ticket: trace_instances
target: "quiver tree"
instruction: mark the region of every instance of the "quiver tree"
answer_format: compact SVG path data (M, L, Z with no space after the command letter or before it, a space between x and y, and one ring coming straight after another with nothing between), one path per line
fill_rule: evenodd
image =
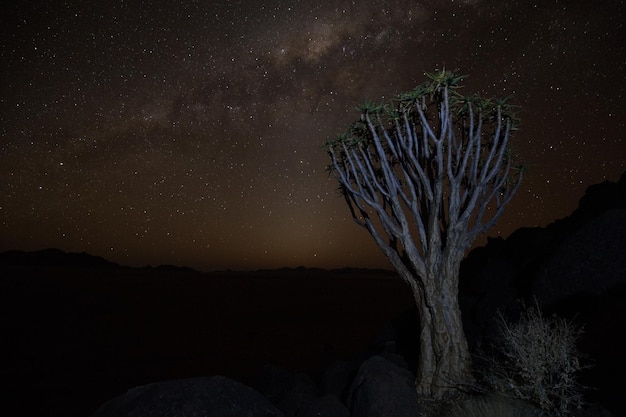
M420 353L416 384L419 395L435 398L472 383L471 360L462 325L458 296L459 269L462 258L477 236L494 225L520 185L523 169L512 165L509 138L517 123L513 107L504 100L483 99L477 96L462 96L458 91L463 77L446 70L428 74L426 82L388 104L368 103L357 108L361 116L346 132L325 145L331 160L329 168L336 178L355 221L369 232L404 281L410 286L419 312L420 326Z

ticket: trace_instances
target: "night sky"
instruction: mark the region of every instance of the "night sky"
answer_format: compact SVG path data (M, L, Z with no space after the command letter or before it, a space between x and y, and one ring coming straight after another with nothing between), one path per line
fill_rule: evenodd
M125 265L170 264L190 266L201 270L294 267L390 267L365 230L354 223L334 181L324 169L329 161L321 145L359 117L353 108L366 100L389 99L425 81L424 73L445 67L468 75L463 92L494 96L514 95L513 103L523 106L522 125L512 140L516 153L529 168L524 183L502 218L487 235L505 237L519 227L544 226L572 212L588 186L607 180L616 181L624 170L626 22L624 1L440 1L233 1L22 1L4 7L0 15L0 251L11 249L32 250L54 247L73 252L85 251Z

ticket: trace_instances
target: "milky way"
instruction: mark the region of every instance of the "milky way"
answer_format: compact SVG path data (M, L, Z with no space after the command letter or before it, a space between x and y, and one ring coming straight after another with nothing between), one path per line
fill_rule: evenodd
M354 107L362 101L388 99L424 81L424 73L447 67L469 75L463 91L491 96L514 96L513 101L523 107L521 128L513 139L516 153L530 167L525 182L501 220L488 234L505 237L518 227L543 226L570 213L588 186L606 180L616 180L625 169L626 149L623 141L626 46L623 1L345 1L206 1L16 2L1 16L0 177L0 250L56 247L69 251L86 251L127 265L164 264L188 265L202 270L271 268L284 266L335 267L343 266L390 267L364 230L353 222L325 168L329 161L321 145L355 119Z

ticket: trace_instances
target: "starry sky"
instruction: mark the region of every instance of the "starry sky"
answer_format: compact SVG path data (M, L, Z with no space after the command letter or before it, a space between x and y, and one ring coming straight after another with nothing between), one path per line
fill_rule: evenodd
M523 185L499 222L487 235L505 237L519 227L544 226L572 212L588 186L607 180L616 181L625 169L626 147L623 140L625 123L626 8L623 1L438 0L424 1L205 0L201 1L64 1L10 1L0 15L0 250L56 247L67 251L91 253L125 265L181 264L201 270L295 267L390 267L365 230L354 223L334 181L325 169L330 161L321 146L356 119L355 105L370 100L388 99L425 81L424 73L446 67L468 75L463 92L502 97L514 94L513 103L523 106L522 126L512 139L516 154L529 168Z

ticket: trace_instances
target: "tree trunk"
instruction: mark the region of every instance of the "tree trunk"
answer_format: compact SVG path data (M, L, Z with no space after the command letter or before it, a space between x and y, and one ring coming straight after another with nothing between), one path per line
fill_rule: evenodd
M458 286L459 262L448 257L431 270L429 276L425 277L425 291L414 291L414 296L418 307L420 327L420 355L418 365L416 384L418 395L429 398L441 399L473 383L471 359L467 342L463 328L460 306L458 300Z

